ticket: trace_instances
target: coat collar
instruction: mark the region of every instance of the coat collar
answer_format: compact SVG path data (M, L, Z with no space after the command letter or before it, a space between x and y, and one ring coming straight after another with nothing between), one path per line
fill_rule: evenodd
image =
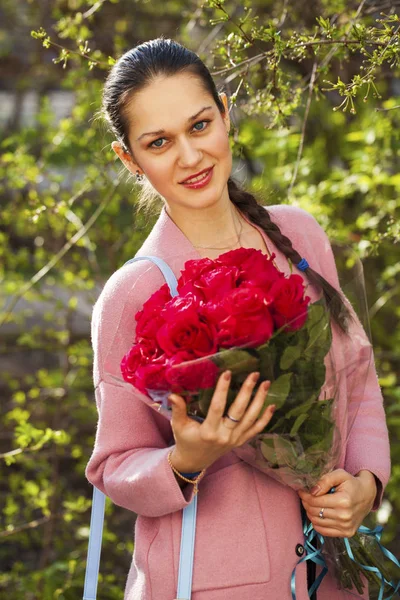
M164 204L157 220L151 231L141 247L136 254L136 256L157 256L164 259L178 277L186 261L199 259L202 257L183 232L168 214ZM258 230L262 236L271 253L276 255L275 261L278 268L287 275L290 271L288 261L284 255L280 252L272 241L261 227L253 223L241 212L242 217L250 224ZM272 214L271 206L268 209Z

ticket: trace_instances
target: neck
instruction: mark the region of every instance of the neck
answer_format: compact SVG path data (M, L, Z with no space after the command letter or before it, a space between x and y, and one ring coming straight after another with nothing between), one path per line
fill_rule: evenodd
M166 212L188 239L195 248L208 247L225 247L236 246L238 241L238 234L241 230L247 224L229 197L226 202L222 202L215 206L197 209L182 207L171 207L166 203L165 208Z

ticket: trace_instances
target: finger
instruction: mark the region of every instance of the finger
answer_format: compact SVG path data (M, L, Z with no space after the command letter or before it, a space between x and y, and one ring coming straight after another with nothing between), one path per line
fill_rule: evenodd
M243 417L251 399L251 396L255 386L260 376L260 372L252 372L247 376L242 385L234 401L231 405L229 409L229 414L236 419L241 420Z
M338 519L338 514L336 510L331 508L324 508L323 513L323 519L320 515L321 508L312 508L306 509L307 515L310 520L316 520L321 526L323 521L325 526L327 526L329 521L336 521L337 524L340 519Z
M247 430L244 435L240 442L242 444L244 443L264 430L272 419L276 406L274 405L267 405L261 417L257 419L254 425Z
M326 494L334 487L338 488L341 484L350 479L353 479L353 476L343 469L337 469L321 477L320 479L311 491L311 494L317 497Z
M178 429L184 426L188 419L187 412L187 406L185 400L180 396L176 394L171 394L168 398L171 405L172 410L172 414L171 425L173 429Z
M352 537L345 534L344 532L333 527L327 527L316 525L314 525L314 527L315 531L325 537L336 537L341 538L348 537Z
M333 509L326 508L328 509L323 509L323 517L320 516L320 510L316 509L312 509L306 510L307 515L310 520L318 525L322 525L325 527L335 527L343 531L347 530L348 531L352 530L357 523L353 510Z
M340 492L336 492L332 494L325 494L324 496L316 497L304 492L299 492L299 495L306 510L310 510L318 508L318 512L322 508L329 508L346 510L351 509L352 503L349 495L345 490Z
M242 433L246 432L255 422L258 418L262 409L267 396L270 385L270 381L263 381L260 385L254 398L244 415L242 419L238 428L239 432Z
M211 402L207 414L206 418L202 424L206 423L215 429L219 426L226 407L227 397L231 379L231 370L225 371L219 376Z
M326 519L324 518L323 520L317 517L310 518L310 516L308 517L314 528L318 527L322 527L328 529L336 529L344 532L344 530L340 525L335 519Z
M321 519L317 517L312 517L308 516L309 520L314 525L314 529L321 528L333 530L334 529L339 532L342 536L347 537L352 537L357 530L357 528L353 522L348 523L335 519Z

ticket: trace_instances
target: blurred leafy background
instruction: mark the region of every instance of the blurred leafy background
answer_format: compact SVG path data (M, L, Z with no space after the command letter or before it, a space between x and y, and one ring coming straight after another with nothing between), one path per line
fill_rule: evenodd
M110 148L111 138L98 115L104 78L113 61L132 46L160 35L176 39L198 53L210 69L218 85L230 97L235 177L267 204L292 203L312 212L331 238L350 245L363 260L377 370L384 397L392 450L392 475L381 510L369 516L369 523L386 523L383 541L397 557L400 553L400 327L400 225L399 134L400 130L399 25L400 3L393 0L319 0L310 4L307 0L209 1L147 0L2 0L0 7L0 181L1 373L0 488L0 595L11 600L73 600L82 594L92 491L83 473L93 446L97 416L92 387L90 329L91 309L107 277L134 255L158 216L136 212L137 190ZM121 599L133 548L133 515L107 502L100 582L103 600Z

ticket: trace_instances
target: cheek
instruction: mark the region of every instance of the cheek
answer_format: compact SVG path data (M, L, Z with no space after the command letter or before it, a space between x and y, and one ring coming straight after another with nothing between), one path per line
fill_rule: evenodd
M224 125L215 131L215 135L210 138L210 145L212 152L210 152L219 158L231 160L231 152L228 134Z
M167 160L158 160L156 161L150 161L149 160L147 164L143 164L143 168L145 171L148 179L151 184L157 189L161 187L165 186L166 181L170 178L170 170L171 168ZM166 177L168 174L168 178Z

